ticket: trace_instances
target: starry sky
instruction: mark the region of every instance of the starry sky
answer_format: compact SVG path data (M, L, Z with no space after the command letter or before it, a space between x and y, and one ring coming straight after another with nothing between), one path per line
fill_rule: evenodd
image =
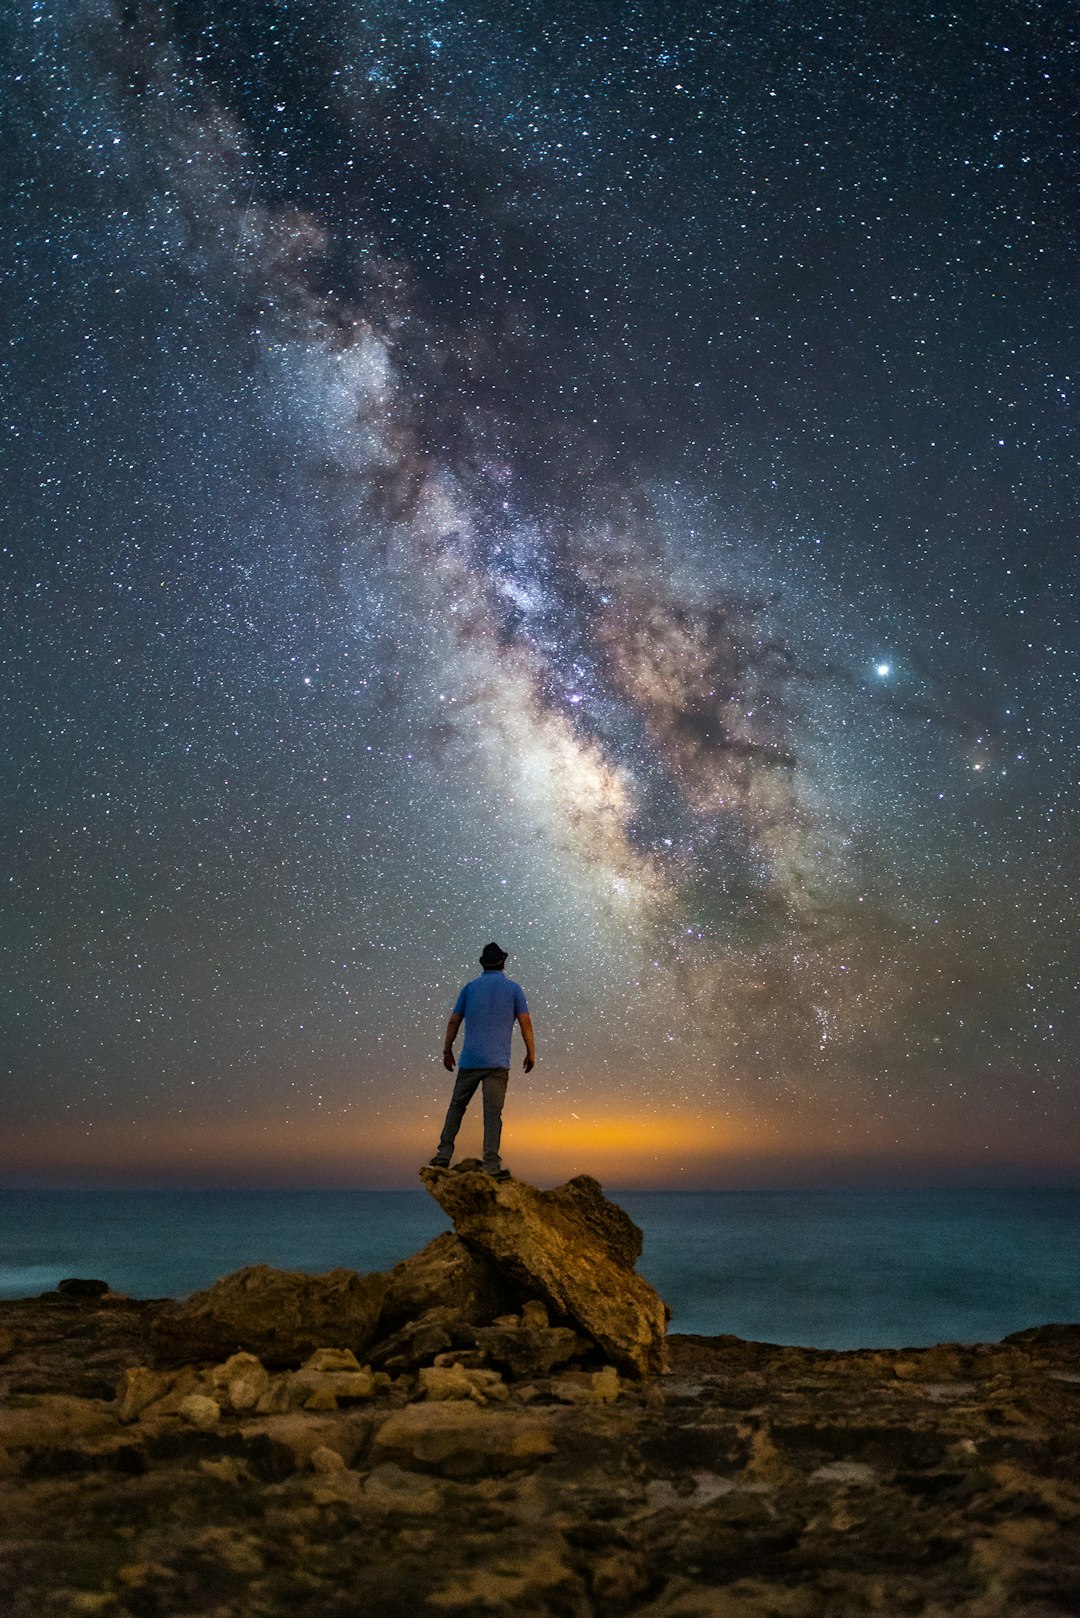
M30 0L5 14L2 261L3 448L2 1183L408 1184L434 1147L449 1082L438 1060L447 1013L487 939L497 939L530 998L540 1062L511 1080L504 1145L510 1167L546 1182L585 1170L616 1186L1077 1182L1079 637L1077 626L1077 30L1067 8L1037 0L908 0L878 8L826 0L499 0L171 0Z

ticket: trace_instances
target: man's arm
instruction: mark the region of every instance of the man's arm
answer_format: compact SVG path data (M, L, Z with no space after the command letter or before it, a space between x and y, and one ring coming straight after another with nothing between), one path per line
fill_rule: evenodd
M531 1071L535 1064L535 1045L533 1028L529 1012L522 1012L517 1018L526 1047L526 1056L523 1063L523 1068L526 1073Z
M449 1071L453 1071L455 1066L455 1060L453 1052L453 1044L458 1030L464 1019L459 1013L453 1012L450 1017L447 1026L442 1058L444 1067Z

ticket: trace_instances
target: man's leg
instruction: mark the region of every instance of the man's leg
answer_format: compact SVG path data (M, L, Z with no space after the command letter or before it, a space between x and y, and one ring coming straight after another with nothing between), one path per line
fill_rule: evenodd
M497 1172L501 1165L500 1154L502 1113L508 1082L508 1068L490 1068L482 1070L484 1127L483 1146L483 1167L489 1172Z
M486 1070L477 1068L459 1069L448 1108L437 1153L437 1157L451 1159L455 1140L468 1104L484 1076Z

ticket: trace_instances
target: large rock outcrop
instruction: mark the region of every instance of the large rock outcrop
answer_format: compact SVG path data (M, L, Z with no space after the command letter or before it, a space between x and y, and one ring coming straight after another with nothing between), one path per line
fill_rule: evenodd
M330 1345L362 1354L374 1339L387 1290L387 1277L382 1274L360 1275L343 1267L318 1276L256 1264L224 1277L209 1288L161 1310L150 1325L149 1338L154 1357L161 1365L225 1359L240 1350L255 1354L268 1366L296 1365L320 1347Z
M461 1320L471 1324L486 1323L513 1307L505 1282L488 1259L473 1253L453 1232L447 1231L434 1238L423 1248L396 1265L388 1274L388 1284L379 1326L380 1336L388 1335L436 1308L449 1309Z
M597 1181L584 1175L546 1192L518 1180L499 1182L481 1172L448 1172L427 1168L420 1172L426 1188L452 1220L458 1236L472 1250L481 1255L526 1296L538 1298L586 1332L608 1360L626 1374L637 1376L661 1374L666 1367L665 1334L670 1311L654 1290L633 1268L642 1248L642 1234L624 1211L605 1198Z

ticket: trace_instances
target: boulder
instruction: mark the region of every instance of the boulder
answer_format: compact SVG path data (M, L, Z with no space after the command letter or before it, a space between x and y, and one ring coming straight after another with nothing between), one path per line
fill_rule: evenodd
M96 1300L110 1292L109 1283L101 1279L78 1278L66 1278L59 1282L56 1289L62 1296L83 1300Z
M460 1319L473 1324L490 1321L512 1305L506 1286L493 1265L481 1255L473 1253L453 1231L447 1231L436 1237L418 1252L399 1263L389 1272L387 1290L379 1326L379 1337L388 1336L436 1307L449 1309Z
M295 1366L323 1345L336 1345L360 1354L373 1340L388 1284L385 1274L361 1275L344 1268L317 1275L278 1270L266 1265L256 1265L237 1271L187 1299L162 1309L150 1323L150 1341L159 1365L223 1359L241 1350L257 1356L267 1367Z
M481 1172L447 1173L425 1167L420 1174L425 1187L453 1221L458 1235L472 1250L486 1257L509 1283L526 1294L541 1299L583 1330L620 1372L632 1376L660 1374L666 1369L665 1334L671 1310L634 1268L642 1246L642 1234L620 1207L606 1199L597 1181L584 1175L547 1192L517 1180L500 1182Z

